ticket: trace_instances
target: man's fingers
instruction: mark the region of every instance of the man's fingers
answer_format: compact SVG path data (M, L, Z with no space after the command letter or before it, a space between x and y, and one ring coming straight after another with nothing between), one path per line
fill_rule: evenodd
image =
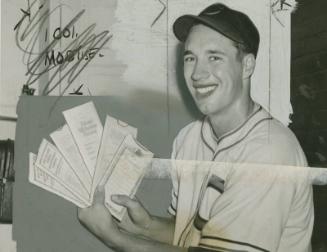
M85 209L83 208L79 208L78 206L77 211L78 220L82 223L84 221L85 217Z
M139 204L137 201L136 201L125 195L113 195L111 198L112 201L117 204L123 206L127 208L134 208L140 205Z
M100 204L104 204L105 200L105 193L104 186L98 186L95 191L93 200L93 204L100 203Z

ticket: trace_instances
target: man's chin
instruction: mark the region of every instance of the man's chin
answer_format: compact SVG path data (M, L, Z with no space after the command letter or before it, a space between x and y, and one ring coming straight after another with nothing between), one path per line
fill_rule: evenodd
M211 114L212 110L211 112L210 107L207 106L209 105L201 104L197 104L198 109L202 114L207 116Z

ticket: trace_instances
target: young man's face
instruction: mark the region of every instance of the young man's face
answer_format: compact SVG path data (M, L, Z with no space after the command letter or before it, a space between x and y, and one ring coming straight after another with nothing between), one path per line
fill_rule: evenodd
M224 112L233 111L233 106L241 98L243 90L242 79L242 74L243 70L242 59L233 41L210 28L200 24L193 27L192 28L185 43L184 60L184 76L188 87L200 111L204 114L209 116Z

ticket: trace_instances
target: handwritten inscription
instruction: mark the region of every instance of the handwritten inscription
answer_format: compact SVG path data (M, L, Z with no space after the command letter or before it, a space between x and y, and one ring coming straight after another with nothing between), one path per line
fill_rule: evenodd
M157 16L154 20L151 25L151 27L154 26L154 25L160 18L163 14L167 8L167 7L164 2L161 1L163 0L158 0L159 2L163 7L159 14Z
M75 26L85 13L85 9L79 12L65 25L56 28L50 37L47 25L51 17L58 14L60 8L67 8L67 5L58 5L52 9L45 7L44 1L38 5L39 1L35 0L32 3L28 2L26 9L21 9L22 15L20 19L14 28L15 32L16 43L18 47L23 53L23 60L27 67L26 75L27 79L25 85L30 86L40 79L41 76L46 76L47 80L41 94L48 95L60 85L62 86L60 94L63 95L78 76L85 68L96 56L103 57L100 51L109 41L113 37L108 29L99 33L95 33L96 24L91 24L83 30L77 33L75 30ZM55 50L62 39L69 39L68 45L59 51ZM46 38L41 40L46 42L44 48L40 50L40 45L41 37ZM40 34L44 31L44 35ZM65 86L62 88L63 82Z
M292 7L291 3L287 2L287 0L279 0L275 1L272 5L272 7L273 7L275 11L283 11L290 10Z
M33 96L35 92L35 89L34 88L30 88L26 85L23 85L22 92L22 94L30 95Z
M53 49L49 52L47 54L45 58L45 66L62 64L66 62L71 62L75 60L79 61L84 59L85 60L89 60L93 59L93 58L99 50L99 48L94 48L88 49L85 51L81 51L81 48L79 48L75 50L68 50L64 52L59 52L61 51L56 52ZM99 57L103 57L103 54L98 53Z
M53 35L53 39L70 38L76 38L78 35L78 33L75 33L75 26L73 26L72 29L64 28L63 30L61 27L57 27L54 31L52 37ZM46 29L46 33L45 41L47 41L48 37L48 29Z
M83 95L83 92L80 91L84 85L85 84L81 84L76 90L72 90L74 91L68 94L72 95Z
M283 27L285 26L278 14L282 12L287 12L285 11L292 12L296 7L296 2L293 0L275 0L271 5L271 9L272 13L275 18Z
M100 48L91 48L85 51L82 51L82 47L81 47L74 50L68 50L65 52L58 51L57 53L53 48L50 52L48 52L45 58L45 66L49 65L53 65L62 64L67 61L70 62L74 60L74 59L81 60L81 59L88 60L92 59L96 54L96 52ZM75 26L73 26L72 29L57 27L52 34L52 38L56 40L67 39L73 39L78 37L78 33L76 32L75 31ZM48 29L46 29L45 34L45 42L48 41L49 34ZM100 53L99 52L99 57L103 57L104 55Z

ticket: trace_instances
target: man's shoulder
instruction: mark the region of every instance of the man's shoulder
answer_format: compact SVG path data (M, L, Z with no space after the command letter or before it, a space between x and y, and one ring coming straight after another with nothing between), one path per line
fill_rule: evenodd
M203 119L200 119L193 121L189 123L179 130L178 135L177 133L176 139L182 139L188 136L188 135L201 134L201 130L203 123Z
M292 131L287 127L274 118L270 119L272 120L268 120L258 126L256 132L254 132L253 137L257 137L256 141L258 141L262 143L263 144L268 144L271 146L275 146L277 145L283 147L281 146L288 148L292 147L301 148L299 143L296 137Z
M292 131L287 127L275 119L272 119L261 124L250 134L246 142L247 148L251 150L256 159L261 160L259 159L267 160L268 163L285 165L306 166L307 164L306 158L302 149L296 137Z
M175 156L178 152L179 154L182 148L184 151L186 147L187 153L192 153L195 155L190 149L195 148L198 144L202 142L201 138L201 131L203 124L203 120L199 119L191 122L182 128L178 133L174 140L173 149L173 155L171 156ZM195 156L191 158L194 160ZM183 156L183 158L187 158L185 157Z

